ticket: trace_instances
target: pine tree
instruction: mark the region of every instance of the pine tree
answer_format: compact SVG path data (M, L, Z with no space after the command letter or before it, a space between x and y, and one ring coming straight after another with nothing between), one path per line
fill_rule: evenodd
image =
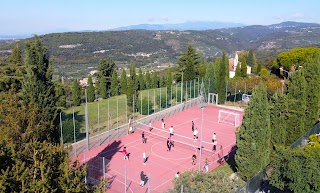
M241 65L240 69L241 67L240 71L241 77L247 77L247 66L246 61L244 58L242 62L241 61Z
M99 81L99 90L100 96L102 99L106 99L107 97L107 89L106 78L103 76L102 76Z
M219 64L214 66L218 67L214 70L216 70L216 87L218 95L219 96L218 99L219 104L223 104L225 100L226 94L226 86L228 75L228 65L229 67L228 59L226 56L225 52L223 52L223 54L222 59L217 61L217 64Z
M195 78L197 75L198 70L200 61L199 60L200 56L199 55L194 49L191 45L189 45L186 52L180 57L178 62L180 71L183 71L184 75L184 81L189 81L195 79Z
M306 114L306 120L305 129L307 130L309 129L317 122L320 110L320 57L318 54L316 57L307 61L304 66L305 74L304 72L306 83Z
M268 102L267 97L267 93L266 88L261 81L257 89L253 94L250 100L249 104L245 109L245 114L242 121L242 124L238 133L236 133L237 143L237 147L238 147L235 158L237 170L242 179L247 180L252 177L262 169L269 163L271 130L270 132L270 114Z
M72 84L72 102L74 106L79 106L81 103L81 88L77 80L74 80Z
M95 98L95 90L93 85L93 81L91 76L89 76L88 79L87 94L88 102L94 102Z
M142 72L142 68L139 68L139 90L144 90L145 88L145 84L144 77Z
M152 83L149 70L147 70L146 73L145 83L146 89L148 89L152 88Z
M157 73L157 71L154 71L152 81L152 88L159 88L159 81Z
M64 107L65 109L66 105L66 96L64 86L62 83L62 81L60 77L57 82L55 84L55 91L58 98L56 105L58 107Z
M290 144L292 143L300 137L306 130L305 126L306 116L306 87L307 87L303 72L304 71L300 70L298 72L292 73L289 79L290 81L288 87L288 96L292 101L290 105L289 106L289 110L293 113L290 113L290 116L287 123L288 124L287 133L287 143Z
M127 79L126 72L123 68L121 76L120 85L121 94L126 94L127 92L127 86L128 88L127 83L128 80Z
M35 41L26 43L25 54L25 61L26 73L23 79L22 84L21 96L24 105L29 104L33 104L39 107L39 114L45 117L37 117L40 119L44 119L47 126L47 131L43 134L42 139L48 139L57 140L59 139L57 127L59 123L58 112L56 106L57 98L56 96L54 83L52 81L52 67L47 50L43 45L38 37L35 37Z
M110 88L111 92L111 96L117 96L118 94L118 89L119 85L118 80L118 76L116 71L114 71L112 75L111 84L111 90Z

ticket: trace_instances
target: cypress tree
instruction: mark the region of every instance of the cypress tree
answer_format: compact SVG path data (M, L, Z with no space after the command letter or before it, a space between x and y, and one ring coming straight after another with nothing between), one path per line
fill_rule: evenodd
M99 88L100 96L102 99L106 99L107 97L107 88L106 79L103 75L100 79L99 84Z
M241 69L241 67L239 63L236 68L235 75L236 79L237 78L241 77L242 74Z
M157 73L157 71L154 71L153 75L152 84L152 88L159 88L159 81Z
M270 101L270 118L271 138L271 143L274 145L289 145L291 144L287 144L287 128L288 126L287 121L290 113L289 109L289 105L292 101L290 103L288 98L285 94L281 94L275 93L272 97Z
M45 120L44 122L47 126L47 131L40 137L44 140L49 138L50 139L57 140L59 139L57 127L59 123L58 112L56 106L57 98L56 96L54 83L52 81L52 67L47 50L40 41L38 37L35 37L35 41L26 43L25 56L25 63L26 73L23 79L22 84L21 96L24 105L29 104L33 104L37 106L39 112L38 114L42 116L36 118L40 119Z
M291 74L291 75L289 79L290 81L288 87L288 96L292 101L290 105L289 104L289 108L292 113L290 113L290 117L288 118L287 139L288 144L292 143L302 135L306 130L305 126L306 116L306 87L307 87L303 72L302 70L298 70L297 72Z
M133 97L134 91L133 86L134 88L134 83L132 79L130 78L128 78L127 87L126 96L127 94L127 105L130 107L134 106L133 105ZM130 109L132 109L131 107Z
M253 51L254 50L250 49L247 57L246 62L248 66L253 67L255 66L254 55Z
M262 68L260 62L258 65L257 63L256 74L260 74L260 72Z
M241 77L247 77L247 66L246 61L244 58L241 63L241 67L240 71Z
M149 70L146 71L145 85L146 89L148 89L152 88L152 83Z
M223 55L220 61L219 59L217 63L218 64L217 67L216 71L218 71L214 74L218 75L216 77L216 85L218 96L219 96L218 99L219 104L223 104L225 100L226 94L226 86L228 75L228 69L229 71L228 65L229 67L228 59L226 56L225 52L223 52Z
M99 64L98 69L99 73L98 71L97 75L99 81L102 77L105 77L106 81L107 89L108 90L110 89L111 81L112 74L116 67L115 63L112 59L108 58L109 59L105 59L101 60L100 64Z
M65 91L64 86L62 83L62 81L60 77L57 82L55 84L55 91L58 98L57 101L56 106L59 107L64 107L65 109L66 105L66 95Z
M315 58L308 60L307 61L304 66L305 74L304 72L306 83L306 98L306 120L305 129L307 130L311 128L317 121L319 117L320 103L320 57L318 54Z
M236 133L237 143L237 147L238 147L235 158L237 170L242 179L247 180L251 178L269 163L270 148L270 140L271 136L270 127L270 113L269 106L267 98L267 93L266 88L261 81L257 89L253 94L250 100L249 104L245 109L245 114L242 121L242 124L238 133Z
M142 68L139 68L139 90L144 90L145 88L145 84L144 77L142 72Z
M111 92L111 96L117 96L118 94L118 87L119 85L118 80L118 76L116 71L114 71L112 75L111 82L111 90L110 88Z
M215 93L216 91L216 83L215 74L214 65L213 63L209 63L207 68L206 71L205 79L207 87L208 89L209 87L209 93ZM201 80L200 81L201 83Z
M130 77L132 80L132 86L133 90L137 90L138 88L138 78L137 78L135 65L131 64L130 67Z
M90 76L88 77L88 81L87 92L88 102L94 102L95 98L95 92L93 84L92 77Z
M121 76L120 85L121 89L119 90L121 90L121 94L126 94L127 92L127 86L128 88L127 83L128 80L127 79L126 72L123 68Z
M81 88L77 80L74 80L72 84L72 101L74 106L79 106L81 103Z
M205 77L207 69L207 65L204 59L205 58L202 58L201 63L199 65L199 70L198 68L199 74L199 78L201 79Z

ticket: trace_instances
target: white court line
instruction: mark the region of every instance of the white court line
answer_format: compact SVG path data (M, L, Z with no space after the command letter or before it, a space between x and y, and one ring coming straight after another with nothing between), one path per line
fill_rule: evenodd
M116 180L121 183L125 185L124 183L116 178L113 178ZM133 190L131 189L132 188L127 186L126 188L128 189L129 187L129 190L133 193ZM113 176L107 173L106 173L108 176L113 177ZM111 186L112 186L112 185L111 184ZM110 187L110 189L111 189L111 188Z

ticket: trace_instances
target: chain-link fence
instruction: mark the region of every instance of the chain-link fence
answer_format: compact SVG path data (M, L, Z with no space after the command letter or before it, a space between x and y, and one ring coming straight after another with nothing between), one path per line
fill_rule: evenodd
M170 89L166 88L161 88L144 91L137 96L133 94L133 107L127 107L127 98L122 96L107 100L104 104L100 103L88 105L88 118L83 115L77 119L83 122L88 122L89 128L89 140L83 139L86 135L82 133L82 139L75 137L80 134L76 132L76 128L77 124L75 123L76 117L76 113L72 112L72 119L66 118L67 122L61 121L62 138L74 143L66 143L64 144L72 146L69 156L74 156L87 150L101 145L102 144L107 143L127 134L129 126L129 120L133 123L137 121L145 123L155 122L196 105L200 104L202 101L199 95L200 84L199 80L192 80L194 81L189 81L184 84L170 86ZM107 117L106 121L101 121L102 117ZM66 134L66 127L68 127L68 133ZM89 119L93 117L95 120ZM132 126L135 127L134 123Z

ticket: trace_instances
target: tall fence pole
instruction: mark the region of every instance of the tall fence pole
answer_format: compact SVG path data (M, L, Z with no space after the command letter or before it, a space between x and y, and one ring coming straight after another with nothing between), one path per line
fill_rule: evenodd
M188 91L187 87L188 81L186 81L186 91L185 96L186 98L185 100L187 103L188 99Z
M133 95L133 105L132 109L133 108L132 120L132 124L133 132L135 128L134 127L134 121L135 107L135 95Z
M128 98L127 100L127 94L125 100L126 114L126 124L128 121L128 102L127 104L128 100L127 102Z
M196 96L199 96L200 90L200 81L199 83L200 80L198 76L198 95Z
M63 132L62 119L62 114L61 116L62 112L60 112L60 128L61 136L60 141L61 139L61 143L63 146Z
M74 136L74 144L75 148L74 146L75 150L75 158L77 154L77 150L76 137L76 133L75 129L76 131L75 121L74 110L74 106L73 108L73 122Z
M88 106L87 95L87 91L85 88L85 98L86 104L85 109L85 113L86 129L86 139L87 151L89 151L89 130L88 115Z
M196 83L196 79L194 79L194 91L193 98L196 98L195 91Z
M168 102L167 97L167 91L168 91L166 86L166 109L167 107L167 100Z
M170 106L172 106L172 96L173 88L171 83L171 87L170 100Z
M227 100L227 96L228 88L227 90L228 86L228 80L226 83L226 90L225 103Z
M155 104L156 106L156 92L154 88L154 112L153 113L157 112L156 111Z
M108 126L108 134L109 142L111 140L110 137L110 117L109 104L109 98L108 100L108 110L107 108L108 112L108 124L107 122Z
M160 98L159 105L160 103L159 107L160 105L160 112L161 110L161 106L162 105L161 101L162 103L161 98L162 93L161 90L161 86L160 88Z
M143 112L142 107L143 106L142 103L142 91L140 97L141 95L140 99L141 97L141 106L140 104L141 109L140 111L141 117L143 115L142 112Z
M183 193L183 183L181 186L181 193Z
M98 104L98 133L99 141L99 145L101 145L101 141L100 130L100 114L99 101Z
M150 111L149 104L149 89L148 91L148 116Z
M235 89L234 102L234 106L235 104L237 94L236 90L237 92L237 81L235 85Z
M119 115L118 110L119 112L118 107L118 96L117 98L117 138L119 138Z
M210 78L209 79L208 91L208 95L210 93L210 89L211 85ZM212 92L213 92L213 91L212 90Z
M182 105L183 92L183 72L182 70L182 75L181 88L181 103Z
M175 98L176 102L175 100L177 106L178 101L177 96L177 83L176 85L175 94L176 94Z
M103 157L103 179L106 180L106 171L105 164L106 166L105 161L105 157Z
M192 90L192 80L190 80L190 89L189 94L190 92L189 98L192 98L191 92Z

